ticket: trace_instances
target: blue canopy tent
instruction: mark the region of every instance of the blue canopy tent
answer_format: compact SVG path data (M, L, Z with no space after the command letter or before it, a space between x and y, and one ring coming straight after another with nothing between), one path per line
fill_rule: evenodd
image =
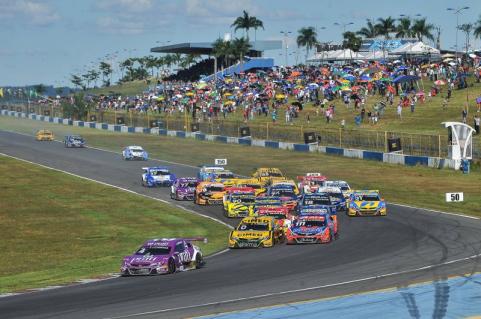
M403 83L412 81L416 81L420 79L418 76L410 75L403 75L396 77L393 81L393 83L397 84L398 83Z

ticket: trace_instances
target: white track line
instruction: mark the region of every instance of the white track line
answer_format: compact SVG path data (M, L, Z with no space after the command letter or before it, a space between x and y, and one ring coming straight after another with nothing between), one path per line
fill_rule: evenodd
M143 194L118 186L101 181L93 179L79 175L63 170L51 167L41 164L30 161L3 153L0 153L0 155L35 165L48 169L66 174L79 178L111 187L133 194L147 198L164 203L170 205L174 205L174 204L168 201L158 198ZM220 220L210 216L202 214L190 209L183 207L180 205L175 205L175 206L185 211L202 217L207 218L223 225L233 230L232 226Z
M252 296L213 302L182 307L170 308L162 309L139 313L137 313L121 316L103 318L106 319L115 319L128 318L162 313L174 311L183 310L208 306L217 305L263 298L283 295L302 292L310 291L357 283L385 278L431 269L460 262L476 259L481 257L481 253L467 257L453 260L445 262L402 271L367 277L348 281L305 288L300 289L288 290L280 292L275 292Z

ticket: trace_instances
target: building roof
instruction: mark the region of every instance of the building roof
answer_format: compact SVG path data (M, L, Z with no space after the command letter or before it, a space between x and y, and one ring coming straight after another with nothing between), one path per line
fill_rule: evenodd
M151 48L150 52L159 53L171 53L192 54L211 55L212 51L213 43L209 42L187 42L185 43L181 43ZM278 40L268 40L266 41L260 41L250 42L251 47L251 51L261 52L269 50L273 50L282 49L282 41Z

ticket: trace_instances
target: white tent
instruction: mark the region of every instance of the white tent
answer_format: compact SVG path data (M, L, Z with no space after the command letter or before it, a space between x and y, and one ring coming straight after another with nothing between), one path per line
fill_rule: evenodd
M435 48L425 44L422 42L417 42L413 43L407 43L404 45L400 47L389 52L390 55L422 55L426 54L439 55L440 51L439 50Z

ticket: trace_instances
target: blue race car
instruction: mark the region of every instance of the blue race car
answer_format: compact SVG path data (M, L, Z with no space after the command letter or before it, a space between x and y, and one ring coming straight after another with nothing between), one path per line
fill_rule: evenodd
M203 165L200 169L197 176L200 181L213 181L216 174L217 174L225 170L224 167L220 166L207 165Z
M81 136L75 135L66 135L64 139L64 143L65 147L70 148L74 148L78 147L80 148L85 147L85 141Z
M146 167L142 168L144 172L142 175L142 185L147 187L164 186L172 186L176 179L175 175L166 167Z
M336 210L337 206L336 204L332 202L331 197L326 193L312 193L310 194L304 194L298 206L298 213L301 214L310 210L322 210L321 213L327 213L334 214L338 211Z
M148 153L140 146L128 146L122 151L122 155L124 159L125 160L148 160Z

